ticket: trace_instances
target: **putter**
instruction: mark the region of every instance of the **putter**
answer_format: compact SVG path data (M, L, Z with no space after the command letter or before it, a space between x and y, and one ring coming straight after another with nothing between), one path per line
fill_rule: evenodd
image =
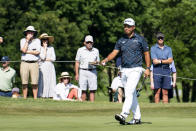
M136 93L137 97L141 96L140 95L140 91L142 91L144 83L146 79L146 77L144 77L142 81L142 83L138 89L137 88Z

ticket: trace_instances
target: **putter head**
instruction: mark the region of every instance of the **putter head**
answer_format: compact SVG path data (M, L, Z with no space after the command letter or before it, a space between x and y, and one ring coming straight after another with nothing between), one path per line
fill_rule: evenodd
M138 98L140 95L140 90L136 90L136 94Z

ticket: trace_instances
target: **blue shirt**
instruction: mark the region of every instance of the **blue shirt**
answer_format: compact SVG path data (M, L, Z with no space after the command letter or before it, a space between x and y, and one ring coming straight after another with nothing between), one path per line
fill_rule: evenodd
M124 68L141 67L142 65L143 60L142 57L144 52L149 51L149 48L147 43L143 37L135 33L134 33L133 37L130 38L126 35L120 38L117 42L114 49L117 50L119 50L121 53L121 59L122 65L120 65Z
M168 46L164 45L164 47L162 50L157 43L155 45L151 47L151 59L153 60L154 59L165 60L169 58L173 58L172 51L172 49Z

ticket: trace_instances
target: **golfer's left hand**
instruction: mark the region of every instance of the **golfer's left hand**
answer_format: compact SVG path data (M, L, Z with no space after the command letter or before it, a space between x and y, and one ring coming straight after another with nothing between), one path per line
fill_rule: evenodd
M150 70L148 69L146 69L144 73L144 77L146 78L150 76Z

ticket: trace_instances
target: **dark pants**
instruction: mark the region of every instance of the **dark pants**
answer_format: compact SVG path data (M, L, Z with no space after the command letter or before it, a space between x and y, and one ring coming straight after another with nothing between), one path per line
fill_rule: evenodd
M10 91L6 92L0 91L0 96L9 97L13 96L12 95L12 92Z

